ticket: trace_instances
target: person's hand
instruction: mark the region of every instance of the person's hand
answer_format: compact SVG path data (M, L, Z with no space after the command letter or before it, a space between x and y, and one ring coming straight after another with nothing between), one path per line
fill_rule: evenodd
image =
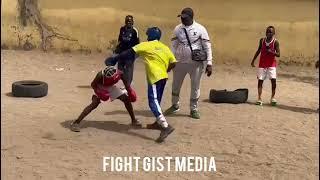
M117 62L116 58L111 56L111 57L106 58L105 61L105 65L108 66L115 66Z
M271 49L269 49L266 51L272 54L275 55L275 51Z
M251 63L252 68L253 67L255 67L254 62L253 60Z
M205 72L206 73L208 77L210 77L212 73L212 65L207 65Z

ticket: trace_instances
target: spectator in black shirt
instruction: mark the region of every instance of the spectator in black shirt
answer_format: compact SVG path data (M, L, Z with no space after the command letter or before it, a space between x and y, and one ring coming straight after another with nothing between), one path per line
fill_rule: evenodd
M138 30L134 27L133 26L134 23L133 16L129 15L128 14L125 18L125 25L120 28L120 31L118 39L118 44L114 52L115 54L119 54L122 52L127 50L140 43L140 42L138 34ZM118 69L122 71L124 73L123 75L129 86L131 84L133 77L133 73L135 56L133 55L123 61L119 61L118 64Z

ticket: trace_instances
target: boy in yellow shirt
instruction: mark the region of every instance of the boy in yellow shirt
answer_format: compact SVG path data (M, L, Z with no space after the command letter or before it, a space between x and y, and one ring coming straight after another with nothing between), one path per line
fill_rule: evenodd
M144 61L147 78L148 86L148 96L149 106L151 110L156 118L156 122L152 124L148 124L147 127L149 129L159 129L161 132L159 137L155 142L163 142L168 135L174 131L174 128L168 124L162 112L160 105L164 89L168 78L168 73L175 67L176 60L173 54L169 48L165 45L159 41L161 37L161 30L157 27L153 27L148 29L146 33L148 37L148 42L143 42L137 45L122 53L115 57L110 57L106 59L105 64L108 65L114 65L118 61L120 61L126 57L132 55L138 55L143 57Z

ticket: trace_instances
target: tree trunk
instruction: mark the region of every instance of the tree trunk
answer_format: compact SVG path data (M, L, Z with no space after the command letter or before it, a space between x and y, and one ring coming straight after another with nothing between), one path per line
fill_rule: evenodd
M53 30L53 28L45 23L42 18L41 15L40 11L38 7L38 0L18 0L19 10L19 18L20 22L23 26L27 26L29 22L29 24L36 25L41 36L41 41L42 39L41 46L42 50L46 51L48 47L48 46L51 42L52 38L56 38L64 40L75 41L79 41L77 40L69 37L65 35L63 35Z

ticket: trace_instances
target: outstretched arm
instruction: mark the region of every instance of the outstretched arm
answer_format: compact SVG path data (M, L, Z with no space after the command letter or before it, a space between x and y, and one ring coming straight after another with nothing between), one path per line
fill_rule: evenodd
M114 66L117 62L122 61L124 61L128 58L126 57L131 57L135 56L136 53L135 52L132 48L129 49L115 56L108 57L105 61L105 65L108 66Z
M259 54L260 54L262 45L262 39L263 41L262 37L259 42L259 45L257 50L251 62L251 66L254 67L255 67L254 62Z

